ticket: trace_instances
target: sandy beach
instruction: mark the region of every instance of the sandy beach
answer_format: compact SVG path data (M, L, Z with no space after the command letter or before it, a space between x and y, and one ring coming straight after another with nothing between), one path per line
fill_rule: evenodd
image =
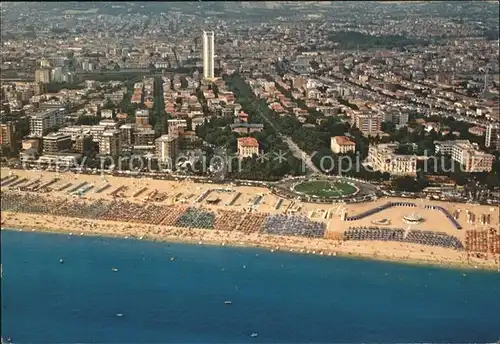
M427 264L450 267L496 269L497 265L494 259L476 259L472 257L468 258L467 253L443 248L430 248L423 245L407 244L388 242L346 242L338 240L320 239L314 239L268 235L257 233L249 234L233 231L209 231L202 229L190 229L171 227L124 223L112 221L88 220L47 215L3 212L2 217L2 231L6 228L28 231L34 230L47 232L64 233L75 236L88 235L172 242L180 242L213 245L221 245L255 247L265 248L276 252L280 251L331 256L338 255L395 261L416 264Z
M76 196L61 188L69 183L78 186L85 182L95 186L92 190L77 198L78 201L91 203L101 200L114 201L118 198L131 204L137 203L137 209L151 209L151 223L138 223L126 213L100 218L80 218L67 212L63 214L45 213L43 209L35 213L21 209L9 210L2 209L2 229L33 230L65 233L73 235L94 235L145 240L190 242L200 244L262 247L269 250L321 255L341 255L413 263L470 268L499 269L498 255L488 254L479 256L466 250L457 250L449 248L391 241L341 241L343 231L351 227L370 225L375 220L383 218L390 219L391 227L404 228L409 226L402 221L402 214L417 212L426 220L414 227L422 231L439 229L442 233L449 233L463 241L465 237L465 230L457 231L442 213L424 208L424 204L440 204L451 212L456 210L490 214L491 220L488 224L467 223L465 213L457 220L466 229L485 230L498 225L498 210L485 206L414 200L419 206L415 209L392 208L358 221L343 221L340 216L344 210L349 216L396 199L380 199L373 202L341 205L299 203L284 199L279 209L275 206L278 200L267 188L233 186L230 191L222 190L225 186L184 181L168 181L92 175L58 174L51 172L7 170L2 169L2 179L15 174L21 180L26 179L23 185L46 185L52 182L49 190L35 192L15 190L12 186L8 192L34 194L33 199L46 203L47 207L59 204L63 207L75 201ZM324 225L326 229L324 237L311 237L265 234L258 230L257 222L264 221L265 214L299 214ZM179 213L185 212L188 207L200 207L215 215L214 225L212 229L173 226L174 219L155 220L155 209L161 209L161 205L180 208ZM164 198L152 199L146 195L153 191L154 195L165 194ZM105 184L110 184L106 191L98 192ZM221 200L217 203L210 203L215 197ZM261 202L254 202L257 197Z

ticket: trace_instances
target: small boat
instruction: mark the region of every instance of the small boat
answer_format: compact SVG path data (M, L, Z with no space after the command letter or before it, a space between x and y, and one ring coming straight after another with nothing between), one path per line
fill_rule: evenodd
M171 261L173 262L175 259L175 257L171 257L170 260Z
M117 313L116 316L119 317L123 317L123 314L121 313Z
M62 260L61 258L59 261L60 264L63 264L64 262L63 258Z
M233 304L232 303L232 301L228 300L224 301L224 304L229 305Z
M113 273L114 272L118 272L118 269L116 268L112 268Z
M258 333L253 333L249 336L253 338L254 338L258 336Z

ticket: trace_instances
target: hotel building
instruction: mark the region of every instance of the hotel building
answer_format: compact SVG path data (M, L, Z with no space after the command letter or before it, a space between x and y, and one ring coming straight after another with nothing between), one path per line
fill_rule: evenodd
M384 144L372 145L369 147L369 151L367 161L372 168L376 171L385 172L396 175L406 175L415 176L417 171L417 155L402 155L394 153L400 144L396 143L391 144Z
M238 138L237 143L238 156L242 158L247 157L252 157L254 154L257 155L259 154L259 144L257 140L255 138L251 137L241 137L243 138Z
M178 144L177 139L178 138L170 135L163 135L155 140L156 152L156 156L159 162L166 162L174 164L177 156Z
M331 137L331 149L333 153L338 154L344 154L348 153L355 152L355 148L356 146L355 142L349 139L348 137L344 136L334 136L336 137Z
M447 155L451 155L452 153L453 147L458 144L462 144L463 143L467 144L471 143L467 140L450 140L448 141L434 141L435 149L435 153L438 154Z
M99 139L99 154L104 155L118 156L121 152L121 146L120 131L115 129L108 129L110 130L105 130L102 134Z
M461 164L464 172L488 172L492 170L492 166L495 156L487 153L476 150L472 144L468 143L460 143L454 145L452 149L452 159L457 162Z

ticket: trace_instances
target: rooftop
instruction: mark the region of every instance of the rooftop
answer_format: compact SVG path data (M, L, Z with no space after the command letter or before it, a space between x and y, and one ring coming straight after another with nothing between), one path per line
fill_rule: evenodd
M255 138L251 137L241 137L243 138L238 138L238 145L244 146L247 147L258 147L259 145L258 141Z
M59 108L55 109L50 109L34 113L31 117L40 118L45 117L57 112L62 111L65 109L63 108Z
M258 124L240 123L233 123L235 124L231 124L230 127L231 129L236 128L242 127L249 128L262 128L265 126L262 124Z
M116 130L105 130L102 134L102 136L110 136L119 135L120 133L120 131Z
M69 138L72 136L63 133L57 132L52 132L43 137L44 140L49 139Z
M336 144L343 145L355 145L355 142L354 142L347 137L345 136L336 136L332 138L338 143Z
M170 135L163 135L156 139L157 142L169 142L175 140L175 137Z

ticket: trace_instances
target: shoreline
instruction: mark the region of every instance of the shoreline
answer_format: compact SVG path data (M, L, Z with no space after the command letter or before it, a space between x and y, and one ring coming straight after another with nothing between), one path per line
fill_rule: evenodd
M64 234L75 236L90 236L125 239L144 240L167 243L196 244L203 245L240 247L263 249L272 252L281 252L332 257L336 256L344 258L380 261L417 266L424 266L462 270L480 270L493 271L498 270L499 265L491 260L476 260L466 262L461 255L467 253L445 249L455 253L452 257L435 255L430 251L432 259L427 259L416 254L404 256L402 248L407 249L406 254L412 249L418 249L425 256L428 252L429 247L413 244L398 244L405 247L393 247L393 256L387 254L387 246L394 246L399 245L394 243L367 241L352 241L346 242L330 239L308 239L255 233L247 235L242 232L224 232L213 230L159 226L136 223L86 219L39 214L34 214L3 211L1 231L22 231ZM64 228L73 228L73 232Z

